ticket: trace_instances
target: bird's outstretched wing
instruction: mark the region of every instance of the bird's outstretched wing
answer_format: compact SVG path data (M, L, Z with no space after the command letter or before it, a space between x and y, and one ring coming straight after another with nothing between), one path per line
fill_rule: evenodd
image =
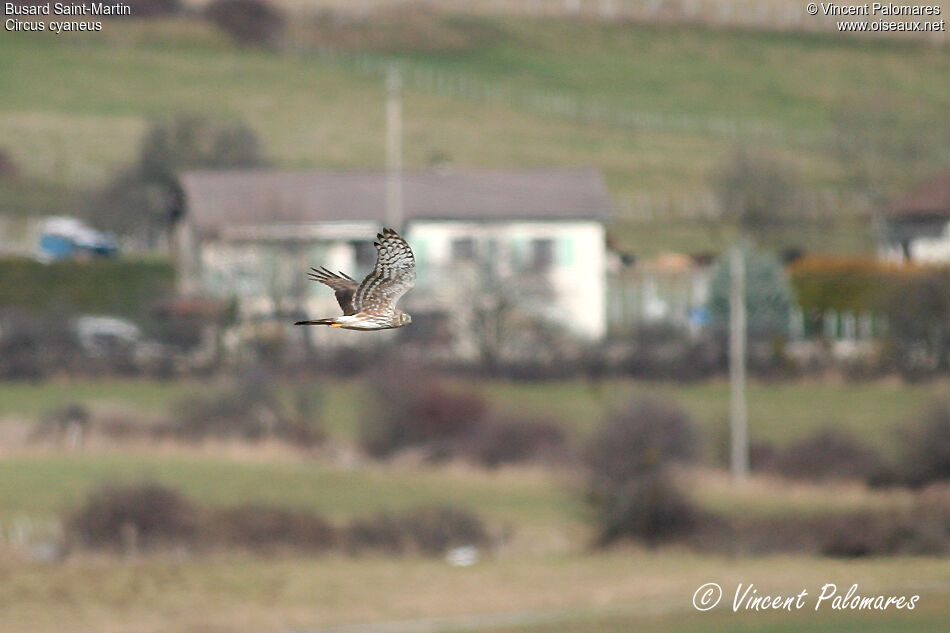
M376 248L378 252L377 259L374 269L360 284L352 298L353 306L357 312L364 312L372 314L384 314L394 312L396 301L414 286L416 276L414 255L408 244L395 230L387 228L377 235Z
M333 289L337 300L345 315L352 315L356 313L353 300L354 295L359 285L357 282L344 273L335 273L325 268L321 267L321 269L311 268L308 276L313 280L326 285Z

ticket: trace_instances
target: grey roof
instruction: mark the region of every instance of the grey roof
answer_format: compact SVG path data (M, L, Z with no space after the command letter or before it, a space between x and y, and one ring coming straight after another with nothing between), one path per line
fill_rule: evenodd
M198 229L212 229L222 226L280 223L305 223L325 221L382 221L385 216L386 171L315 171L227 170L223 171L190 171L181 175L189 219ZM548 219L609 219L611 205L603 176L595 169L473 170L410 171L403 174L403 202L405 219L533 220Z
M893 216L915 218L938 217L950 217L950 171L945 171L923 183L892 205L888 212Z

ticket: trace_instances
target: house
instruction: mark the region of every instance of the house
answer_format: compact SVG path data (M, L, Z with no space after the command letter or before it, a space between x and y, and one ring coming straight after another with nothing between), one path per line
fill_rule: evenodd
M545 169L541 170L446 170L407 172L401 175L404 225L399 227L413 248L417 259L417 286L400 304L415 317L412 336L453 337L453 333L466 332L475 337L489 321L498 324L500 315L545 323L581 339L598 340L606 334L606 253L604 225L610 214L610 200L602 175L590 169ZM308 280L305 273L313 265L344 271L359 279L375 264L374 236L384 225L388 175L383 171L296 171L238 170L186 172L180 177L187 209L175 232L180 292L237 299L239 315L245 320L280 320L338 314L339 310L329 289ZM475 353L476 341L454 340L463 353ZM336 342L361 334L333 332ZM319 341L329 340L325 331L311 334Z
M677 253L664 253L653 258L625 266L615 263L609 279L610 286L609 319L611 332L621 335L640 328L662 325L696 333L710 321L707 306L710 293L710 284L716 259L712 256L704 254L693 257Z
M898 201L886 210L884 238L880 249L882 258L893 261L926 264L950 264L950 171L946 171L925 182Z

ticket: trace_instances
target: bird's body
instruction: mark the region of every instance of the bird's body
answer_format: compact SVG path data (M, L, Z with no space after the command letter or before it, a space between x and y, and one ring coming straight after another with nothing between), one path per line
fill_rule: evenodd
M344 273L334 273L325 268L311 269L310 278L333 289L337 300L343 311L342 316L296 322L296 325L326 325L330 327L358 330L381 330L401 327L411 322L411 316L395 307L396 302L414 286L416 276L414 256L407 242L392 229L385 229L376 236L377 261L373 270L360 284Z

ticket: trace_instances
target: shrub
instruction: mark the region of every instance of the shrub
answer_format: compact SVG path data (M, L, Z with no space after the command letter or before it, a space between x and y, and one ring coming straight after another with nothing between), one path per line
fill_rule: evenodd
M142 484L118 486L104 486L92 492L84 504L68 520L69 532L83 545L94 548L119 549L133 549L140 546L148 548L171 545L195 543L201 526L200 512L191 502L179 493L156 484Z
M167 236L172 226L184 213L184 194L177 175L184 169L210 168L254 167L263 164L260 146L253 130L239 121L216 120L197 115L177 114L151 123L140 145L137 163L124 168L102 187L90 195L85 206L85 216L95 225L136 241L141 248L154 248L162 235ZM137 209L135 214L127 212L131 207Z
M337 533L334 527L322 517L312 513L258 505L245 505L238 507L215 511L212 518L210 536L215 543L262 551L270 551L282 548L314 551L327 550L337 543Z
M880 471L884 464L876 453L853 437L841 431L832 429L825 429L791 444L778 451L774 463L774 470L787 477L806 479L851 478L865 478Z
M732 220L743 232L782 243L790 239L791 228L801 221L801 183L793 168L777 157L767 154L739 149L712 176L721 206L727 219Z
M73 402L57 408L44 416L32 435L36 438L58 437L67 432L71 426L84 431L88 426L90 418L89 410L81 403Z
M275 7L263 0L214 0L204 9L207 18L231 37L234 41L243 46L273 46L277 44L284 27L284 17Z
M651 400L638 400L632 402L622 409L616 409L609 413L606 423L596 434L587 451L585 460L593 477L595 487L605 487L622 486L637 476L659 469L671 460L688 460L694 456L696 444L692 421L684 412L667 404Z
M906 275L902 282L893 286L888 293L885 307L892 353L898 369L906 379L917 379L950 369L950 271L926 271L911 275Z
M413 551L428 555L440 555L453 547L465 545L485 545L489 540L487 529L479 517L468 511L448 506L435 506L414 509L398 515L386 511L371 517L353 519L346 531L346 542L350 551L376 550L391 553Z
M103 414L93 419L92 426L94 431L106 437L119 440L148 436L159 436L161 431L161 424L149 421L143 421L122 412L111 411Z
M440 555L453 547L465 545L483 545L489 541L487 530L479 517L468 511L448 506L436 506L415 509L406 513L403 519L403 528L412 548L421 553L429 555Z
M902 431L905 444L902 457L896 469L896 482L913 487L921 487L936 481L950 480L950 402L943 401L934 403L916 426Z
M47 264L24 258L6 258L0 261L0 305L6 310L16 308L24 311L23 319L44 331L46 335L40 338L48 339L56 330L64 330L68 319L62 318L73 313L106 314L136 319L144 316L155 301L173 292L174 270L171 262L162 260L149 261L97 259L85 261L60 261ZM38 314L55 315L55 319L36 319Z
M876 259L861 257L845 257L809 256L798 260L789 267L791 280L799 305L807 312L811 311L818 314L828 310L860 312L877 311L882 306L883 291L904 275L899 268Z
M376 457L384 457L406 447L420 447L428 449L434 456L446 455L451 449L451 443L472 432L485 418L487 406L483 399L476 395L450 390L417 368L388 364L376 370L367 381L377 389L373 399L364 410L360 428L360 444L367 453Z
M745 301L748 334L751 342L771 341L787 332L791 308L795 301L794 293L784 268L779 260L769 253L743 250L746 288ZM714 322L720 329L725 329L729 323L731 288L731 257L727 254L720 258L714 269L710 284L708 305Z
M668 466L673 461L691 459L696 451L692 421L675 407L649 400L633 401L626 409L611 411L605 425L594 437L585 458L590 474L589 498L596 508L599 526L599 544L605 545L624 537L642 539L651 545L685 536L695 528L699 516L690 501L679 491L669 475Z
M243 389L237 386L221 390L215 393L190 396L178 401L173 407L173 414L178 423L178 431L181 436L188 439L201 439L209 437L241 437L247 439L259 439L271 433L276 425L276 416L274 412L272 394L267 390L257 388Z
M700 516L690 500L681 493L664 469L633 477L624 484L614 486L604 498L600 499L598 504L599 524L598 544L604 546L623 538L640 539L652 546L684 537L691 533L700 522Z
M850 558L875 555L943 555L950 549L950 514L944 499L942 504L928 505L921 503L906 511L883 513L862 512L834 518L826 522L820 552L825 555Z
M942 555L950 549L950 505L944 493L918 499L911 507L882 510L813 515L775 515L763 517L737 516L728 520L705 516L686 542L701 550L737 555L788 553L802 553L851 558L867 556L906 555Z
M563 430L557 425L545 420L525 419L501 419L489 421L479 426L465 442L462 451L486 466L493 467L503 464L528 460L542 454L562 451L565 446L565 435Z
M404 552L406 545L402 522L397 516L389 512L382 512L373 516L358 518L351 521L346 530L346 547L352 552L361 552L365 550L373 550L388 553L399 553Z
M37 314L31 311L17 311L5 315L0 326L0 379L38 379L56 372L65 372L78 366L83 362L78 339L68 320L63 318L63 310L45 315ZM0 306L4 300L2 282L0 280ZM0 266L0 277L2 277L2 266Z
M298 398L295 411L286 411L271 384L268 376L258 373L244 376L233 385L207 394L193 395L182 399L173 405L172 411L177 424L177 432L183 438L197 440L213 437L223 438L236 437L251 440L267 438L278 438L290 441L300 446L308 447L320 443L325 437L315 419L316 401L304 401Z

